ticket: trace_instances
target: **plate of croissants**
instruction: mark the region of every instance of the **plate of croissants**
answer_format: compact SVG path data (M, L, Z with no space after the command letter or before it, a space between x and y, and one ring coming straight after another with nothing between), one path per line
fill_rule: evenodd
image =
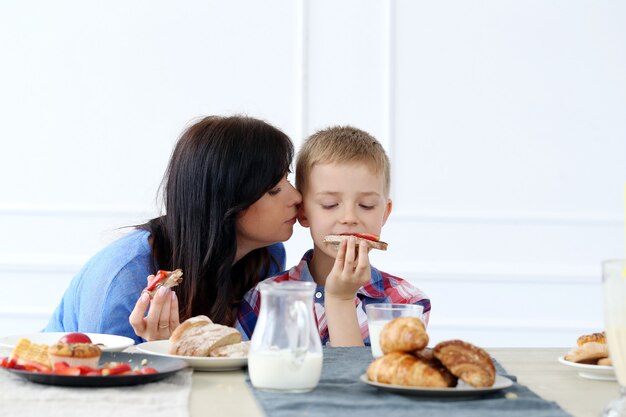
M249 341L242 342L241 334L234 328L214 323L206 316L196 316L186 320L175 329L168 340L161 340L142 343L136 346L137 350L154 355L178 358L184 360L190 366L197 370L210 371L225 371L239 369L247 366L247 359L249 348Z
M431 349L426 347L429 340L424 324L419 318L409 317L401 317L389 321L380 333L380 346L384 355L374 360L368 367L366 373L361 376L361 381L374 387L399 393L429 397L445 398L450 397L477 397L489 394L512 386L514 381L504 376L498 375L490 355L481 348L461 340L449 340L441 342Z
M558 358L559 362L576 370L580 376L587 379L602 380L616 380L615 374L609 354L605 332L581 335L577 340L576 346L571 349L567 354Z

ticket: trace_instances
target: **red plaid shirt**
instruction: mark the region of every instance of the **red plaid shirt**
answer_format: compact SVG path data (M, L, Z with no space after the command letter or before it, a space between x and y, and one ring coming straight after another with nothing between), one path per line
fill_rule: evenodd
M371 303L385 303L418 304L423 306L424 319L427 324L431 306L427 295L406 281L371 267L371 281L358 290L355 299L356 311L362 337L365 344L370 345L365 306ZM260 292L257 286L247 292L239 308L238 317L235 326L242 334L244 339L249 339L254 331L260 308ZM308 262L312 259L313 251L309 250L303 257L298 265L278 275L264 280L277 282L290 281L302 281L315 282L308 268ZM318 286L315 293L314 306L319 332L322 344L326 344L329 340L329 336L324 304L324 287Z

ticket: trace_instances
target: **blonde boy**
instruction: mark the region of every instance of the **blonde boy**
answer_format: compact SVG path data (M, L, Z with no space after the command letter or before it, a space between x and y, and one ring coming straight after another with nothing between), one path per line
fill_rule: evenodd
M376 139L362 130L347 126L329 128L315 133L303 145L298 155L296 167L296 186L303 196L298 218L301 225L310 229L314 247L306 253L299 264L288 271L268 279L278 282L289 280L314 281L318 286L315 297L317 320L322 343L330 342L331 346L358 346L370 342L364 305L372 303L407 303L423 305L426 322L430 311L430 302L426 295L404 280L370 267L368 241L351 237L338 247L324 242L324 236L348 233L363 233L379 235L392 210L392 203L389 197L390 179L390 164L384 149ZM258 288L254 288L245 295L240 307L236 326L244 335L251 336L258 316L260 298Z

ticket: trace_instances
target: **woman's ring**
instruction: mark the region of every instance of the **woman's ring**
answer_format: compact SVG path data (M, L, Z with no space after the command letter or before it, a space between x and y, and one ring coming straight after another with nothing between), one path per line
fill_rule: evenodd
M159 324L158 327L159 329L163 329L171 327L168 325L170 324Z

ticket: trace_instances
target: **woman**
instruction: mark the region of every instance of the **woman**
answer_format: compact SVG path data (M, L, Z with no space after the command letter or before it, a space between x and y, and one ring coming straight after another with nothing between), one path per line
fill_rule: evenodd
M93 257L74 278L44 331L76 331L115 334L131 337L137 341L168 338L181 321L199 314L209 315L216 323L233 325L242 296L260 280L284 269L285 253L282 243L291 237L301 196L286 179L293 156L293 145L284 133L263 121L245 117L211 117L202 119L184 132L174 149L163 183L166 214L138 227L135 231L111 244ZM172 270L177 268L183 269L183 282L173 290L161 289L152 300L139 294L158 269Z

